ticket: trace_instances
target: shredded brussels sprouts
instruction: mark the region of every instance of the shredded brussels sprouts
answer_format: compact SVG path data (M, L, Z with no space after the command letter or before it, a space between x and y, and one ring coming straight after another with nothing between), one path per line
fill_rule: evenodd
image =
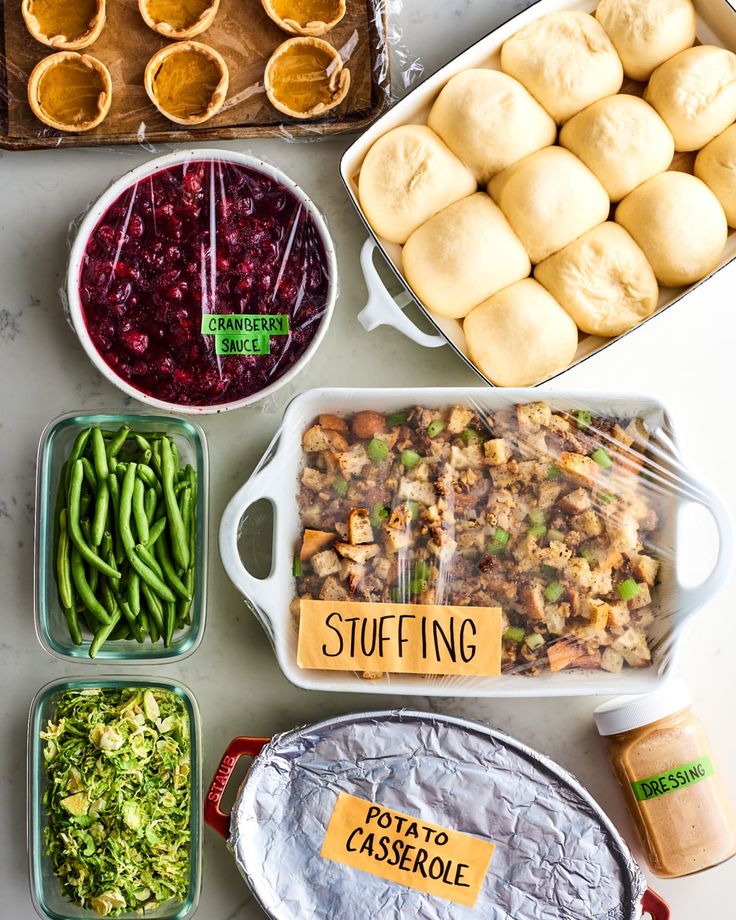
M167 690L142 688L65 690L58 699L55 722L49 721L41 736L46 742L43 753L49 785L42 799L49 819L45 832L46 849L64 891L74 904L95 910L99 916L115 916L125 912L151 910L171 899L183 900L188 892L190 863L190 729L187 709L181 697Z

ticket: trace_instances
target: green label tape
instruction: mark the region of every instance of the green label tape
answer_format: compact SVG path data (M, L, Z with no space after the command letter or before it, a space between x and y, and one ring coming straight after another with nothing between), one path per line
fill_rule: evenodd
M262 333L254 334L216 334L215 339L215 354L220 355L270 355L270 336Z
M274 315L220 314L203 314L201 325L201 333L205 335L233 335L238 336L247 335L251 336L258 335L272 336L277 335L287 335L289 331L289 317L285 315Z
M631 783L636 801L647 801L691 786L714 775L714 768L710 757L705 756L653 776Z

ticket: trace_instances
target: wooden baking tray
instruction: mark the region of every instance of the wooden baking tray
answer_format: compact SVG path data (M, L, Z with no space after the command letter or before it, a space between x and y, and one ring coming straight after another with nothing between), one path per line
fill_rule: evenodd
M145 63L168 42L143 23L136 0L107 0L107 23L99 40L86 51L101 59L109 68L113 79L113 99L110 114L98 128L83 134L67 134L49 129L35 118L27 102L27 81L33 67L52 50L34 40L26 30L19 0L0 0L0 148L25 150L38 148L235 139L281 136L290 138L311 137L361 131L386 109L390 100L390 73L386 33L387 9L385 0L348 0L346 17L323 38L338 48L351 74L351 86L345 102L321 118L305 121L287 119L269 104L263 88L263 74L267 60L278 45L291 36L279 29L267 16L259 0L222 0L215 23L196 40L217 48L226 60L231 74L228 98L221 112L201 128L178 127L163 117L150 102L142 85Z

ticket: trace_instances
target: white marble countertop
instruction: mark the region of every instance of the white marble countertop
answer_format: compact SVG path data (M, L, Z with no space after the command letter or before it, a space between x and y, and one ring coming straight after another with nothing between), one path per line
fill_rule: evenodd
M0 154L0 366L2 401L0 424L0 578L2 606L0 637L0 809L4 831L0 837L0 916L20 920L32 919L24 841L26 782L26 722L29 702L39 687L53 678L93 669L55 662L38 646L33 627L34 460L39 433L50 419L69 409L113 410L125 404L119 392L105 383L89 363L63 317L57 291L64 273L67 223L115 177L151 155L136 147L123 149ZM181 665L164 667L160 672L182 679L196 692L204 723L206 781L229 740L237 734L266 735L335 714L407 702L396 698L300 692L281 676L266 637L221 569L216 546L217 526L226 501L249 474L277 427L282 408L296 391L315 385L476 385L476 380L447 349L423 350L386 328L367 335L355 322L366 296L357 258L365 234L338 181L337 163L347 141L336 140L318 145L270 142L228 145L257 153L292 174L325 212L336 241L341 273L341 293L332 326L316 358L297 381L263 406L204 420L211 452L210 584L207 633L200 649ZM694 470L719 490L732 508L736 506L736 430L732 400L736 382L736 330L733 301L736 265L712 279L698 300L687 300L631 337L556 381L559 386L657 394L671 407L685 455ZM485 702L418 699L409 702L418 707L481 719L510 732L571 768L607 809L637 853L639 848L591 721L592 698ZM736 791L736 735L732 729L736 682L733 651L736 580L702 612L684 642L682 666L731 788ZM407 0L399 19L411 48L431 71L526 4L521 0L448 0L444 3ZM206 829L203 892L198 916L206 920L254 920L262 916L219 837ZM735 860L696 877L653 884L671 903L674 920L726 916L736 881ZM691 526L686 543L700 542L701 519ZM692 551L692 559L707 566L707 553Z

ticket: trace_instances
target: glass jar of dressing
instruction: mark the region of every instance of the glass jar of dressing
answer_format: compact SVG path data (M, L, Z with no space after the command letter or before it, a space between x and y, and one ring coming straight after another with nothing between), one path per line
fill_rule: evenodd
M692 712L690 694L683 680L672 680L654 693L637 697L619 697L597 708L594 716L599 733L607 738L609 758L625 795L653 872L662 877L684 876L716 865L736 854L736 814L714 760L703 724Z

